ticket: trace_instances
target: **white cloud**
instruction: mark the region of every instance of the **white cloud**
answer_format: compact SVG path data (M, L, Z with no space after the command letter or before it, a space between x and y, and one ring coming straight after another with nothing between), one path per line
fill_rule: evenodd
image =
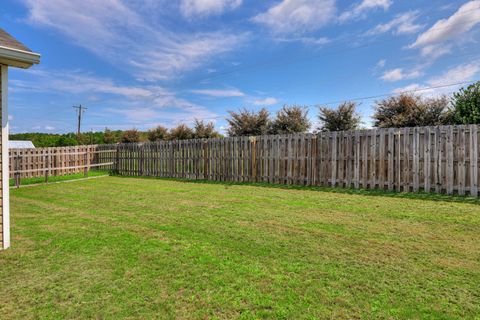
M399 68L394 69L385 71L383 75L382 74L381 79L385 81L392 82L409 79L412 79L420 77L423 73L418 70L414 70L407 72L400 68Z
M15 90L24 90L40 92L55 92L63 94L79 94L88 93L90 96L92 93L116 95L132 99L141 99L150 98L160 94L168 94L167 90L158 86L128 86L116 84L113 80L106 78L98 77L91 74L79 71L65 70L47 70L39 68L27 70L30 76L28 81L21 81L12 79L12 85Z
M51 126L46 126L43 128L47 131L51 131L55 130L55 127Z
M453 43L457 42L465 38L468 32L473 29L476 25L480 23L480 0L474 0L466 3L459 8L453 15L446 19L442 19L436 22L430 29L419 35L415 42L409 48L413 48L421 49L422 55L432 58L436 58L441 55L450 52Z
M305 38L301 38L300 41L306 44L319 46L324 45L330 43L330 39L329 39L325 37L314 38L312 37L303 37Z
M423 57L427 57L430 61L430 63L437 59L438 58L451 52L452 48L452 44L450 43L451 44L444 43L446 44L428 46L424 47L421 52Z
M246 40L246 34L237 35L218 32L216 33L198 34L194 37L179 43L174 44L170 47L152 47L145 50L141 47L138 48L139 52L135 52L135 60L131 60L131 65L143 71L138 76L142 79L150 80L169 79L175 76L175 74L193 70L214 57L230 51L237 47Z
M192 125L196 119L202 119L206 121L214 121L219 118L219 116L200 106L193 105L188 109L160 109L152 107L144 107L140 106L117 108L108 108L104 111L107 113L119 115L123 116L129 123L126 127L130 127L134 126L138 128L150 128L158 125L162 125L170 128L182 123L189 125Z
M132 86L118 84L111 79L96 76L78 71L58 71L36 68L28 70L28 80L21 80L11 79L12 88L17 91L39 92L45 94L67 95L69 101L83 101L93 94L101 97L102 104L93 103L97 108L88 110L90 115L94 112L99 112L98 117L105 117L105 113L116 114L124 116L129 126L135 125L144 127L145 123L149 121L165 121L169 123L191 123L195 118L202 119L211 119L218 116L205 107L179 97L174 93L163 87L154 85Z
M414 83L404 87L395 89L393 92L398 94L399 93L407 91L420 91L424 95L434 95L447 94L457 90L464 84L450 86L451 84L460 83L465 83L476 79L473 78L480 73L480 61L475 61L470 63L461 64L451 68L438 76L432 77L425 82L425 84ZM432 87L441 87L439 88L427 89Z
M221 31L214 32L180 33L173 32L158 23L159 19L154 19L138 14L139 8L135 11L120 0L107 0L103 1L91 0L78 1L62 0L23 0L29 11L28 21L33 24L49 27L61 33L78 45L85 48L111 63L133 74L139 79L150 80L168 79L180 76L184 73L192 70L209 61L214 57L233 50L246 40L246 34L234 34Z
M282 37L274 39L280 42L300 42L307 45L318 46L322 46L331 42L331 40L326 37L317 37L319 38L313 37L303 37L283 38Z
M198 89L196 90L191 90L191 92L197 94L210 96L215 97L242 97L246 95L238 89Z
M393 2L392 0L363 0L363 1L355 5L349 10L342 13L339 18L341 22L349 20L355 18L360 17L366 13L369 10L380 8L387 11Z
M393 92L393 93L398 94L405 93L414 92L418 90L421 90L427 87L416 83L413 84L411 84L404 87L394 89Z
M280 34L291 33L300 33L308 31L314 31L327 24L333 19L336 11L335 0L284 0L270 8L265 12L254 17L253 21L264 25L270 28L272 32Z
M109 113L119 114L129 119L129 121L133 122L136 124L147 121L151 121L151 119L155 119L159 118L162 114L161 110L156 109L148 107L137 107L133 108L107 108L105 111Z
M382 59L380 60L379 60L376 66L378 68L384 68L386 64L386 59Z
M367 32L366 35L376 35L385 33L392 32L396 35L407 34L418 32L422 27L421 25L415 23L415 21L419 15L418 11L410 11L405 13L397 15L389 22L384 24L380 24L375 27Z
M219 130L224 134L228 134L228 127L226 126L220 126Z
M271 106L276 104L280 101L279 100L273 97L268 97L264 99L256 99L251 102L256 106Z
M431 86L439 86L451 83L456 83L474 80L475 75L480 72L480 61L473 62L459 65L448 70L444 73L438 77L434 77L426 82Z
M242 4L242 0L182 0L180 6L182 14L186 17L203 16L215 14L220 14L227 10L232 10L238 7Z

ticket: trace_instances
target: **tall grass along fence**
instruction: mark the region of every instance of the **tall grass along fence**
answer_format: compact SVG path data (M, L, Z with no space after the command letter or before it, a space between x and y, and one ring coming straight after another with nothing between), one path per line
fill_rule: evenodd
M478 128L477 124L467 126L448 126L389 129L382 129L348 132L328 132L317 134L274 135L253 137L234 137L219 139L172 141L140 144L121 144L116 146L115 171L122 175L164 177L241 182L263 182L267 183L381 189L411 192L423 191L451 194L478 196L479 171Z
M17 187L20 183L20 179L25 178L45 177L45 181L48 181L49 176L58 176L84 172L87 176L89 169L101 169L99 168L111 169L114 163L109 163L103 160L113 157L104 156L110 153L116 153L116 149L110 150L98 145L89 145L87 146L59 147L49 148L10 149L10 156L9 160L10 172L10 178L14 179Z

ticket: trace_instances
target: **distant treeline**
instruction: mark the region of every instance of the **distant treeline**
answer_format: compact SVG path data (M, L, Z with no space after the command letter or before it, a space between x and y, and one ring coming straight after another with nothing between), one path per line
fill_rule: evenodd
M195 120L193 127L182 124L170 129L168 129L162 126L158 126L147 131L140 131L136 129L124 130L111 130L107 128L102 132L92 132L82 133L79 137L74 133L61 134L39 133L28 133L10 134L10 140L26 140L30 141L37 147L54 147L97 144L110 144L154 141L165 140L181 140L199 138L209 138L222 137L222 135L216 131L212 122L207 123L203 121Z
M54 147L69 146L93 144L105 144L105 132L92 132L90 133L82 133L78 140L75 133L60 134L40 133L28 133L10 134L10 140L26 140L31 141L37 147ZM114 138L108 143L115 143L120 141L123 131L117 130L119 131L109 131L107 134L107 140L109 135Z
M82 133L79 137L74 133L59 134L43 133L28 133L10 134L10 140L27 140L32 142L37 148L46 147L56 147L82 145L97 144L110 144L154 141L165 140L181 140L199 138L209 138L222 137L222 135L216 131L212 122L206 123L203 121L195 120L193 127L189 127L185 124L181 124L173 128L169 129L162 126L158 126L147 131L140 131L136 129L124 130L111 130L107 128L102 132L90 132Z

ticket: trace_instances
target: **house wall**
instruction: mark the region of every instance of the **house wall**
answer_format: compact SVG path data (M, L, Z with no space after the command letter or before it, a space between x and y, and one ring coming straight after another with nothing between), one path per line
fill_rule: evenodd
M9 203L9 178L8 180L9 168L8 135L8 103L7 95L8 67L4 65L0 65L0 115L2 126L0 133L0 223L0 250L8 248L10 245L10 226Z
M3 236L4 238L4 233L3 226L4 228L3 215L3 198L2 173L2 167L1 163L2 157L1 155L3 150L1 143L2 141L2 132L0 129L0 250L4 248L4 243ZM4 66L0 65L0 116L1 118L1 111L3 108L3 74L3 67Z

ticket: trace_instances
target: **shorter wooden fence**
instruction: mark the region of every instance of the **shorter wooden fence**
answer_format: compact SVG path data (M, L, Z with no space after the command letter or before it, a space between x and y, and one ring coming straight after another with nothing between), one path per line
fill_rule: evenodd
M58 176L79 173L83 173L87 176L90 169L96 169L103 168L107 170L113 166L114 162L106 162L104 154L116 153L116 149L112 150L108 150L103 147L96 145L89 145L87 146L61 147L48 148L10 149L10 161L9 165L10 171L10 178L15 180L15 185L18 187L22 178L26 178L45 177L45 181L48 182L49 176Z

